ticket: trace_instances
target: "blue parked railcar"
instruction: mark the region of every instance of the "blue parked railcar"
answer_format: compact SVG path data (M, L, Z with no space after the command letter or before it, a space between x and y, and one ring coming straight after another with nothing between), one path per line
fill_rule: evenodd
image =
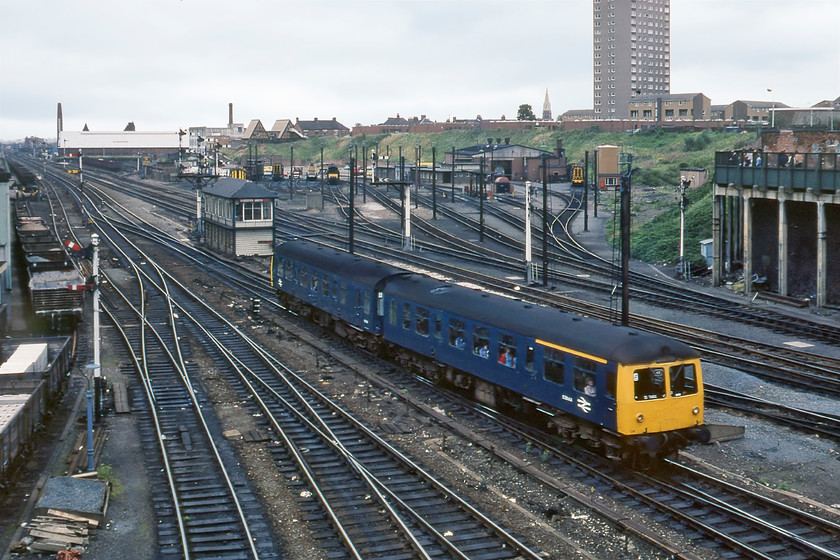
M276 248L272 267L274 284L281 295L281 303L289 309L337 332L342 336L355 339L347 327L374 334L382 333L381 289L388 277L397 274L406 274L405 271L350 254L323 247L310 242L296 240L285 243ZM365 340L359 339L360 345Z
M549 427L566 438L591 441L606 448L608 455L625 458L670 454L689 442L708 437L702 425L702 395L698 352L686 344L654 334L610 324L417 275L390 276L384 289L385 319L383 336L403 363L410 363L434 380L456 387L488 406L533 418L543 416Z
M273 274L281 299L288 308L328 328L359 345L374 350L442 385L455 388L478 401L518 417L536 419L563 438L604 448L606 454L626 461L647 463L676 452L693 441L706 441L710 435L703 423L703 389L699 353L688 345L666 337L614 325L442 281L309 243L294 241L276 248Z

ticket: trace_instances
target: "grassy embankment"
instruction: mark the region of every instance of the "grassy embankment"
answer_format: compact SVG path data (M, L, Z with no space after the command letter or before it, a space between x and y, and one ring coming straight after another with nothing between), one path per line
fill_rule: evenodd
M347 163L349 152L358 146L360 165L363 145L369 151L375 145L381 155L389 148L392 162L397 160L400 146L407 161L415 162L415 147L420 144L423 164L431 164L432 147L436 145L438 161L443 161L445 151L486 142L488 138L501 139L510 138L510 143L553 150L558 139L562 141L569 162L583 162L585 150L590 150L590 165L595 147L604 144L616 145L633 156L631 253L633 257L650 262L673 263L679 259L679 214L677 188L680 169L686 167L705 167L712 178L715 151L750 147L757 142L755 134L739 134L713 131L693 132L666 132L660 128L634 133L606 133L593 130L562 132L535 128L521 131L458 130L432 134L411 134L364 136L349 138L315 138L290 144L261 144L259 154L267 160L280 161L288 165L291 146L294 146L295 165L318 164L323 148L325 163ZM712 181L689 192L686 214L685 247L687 257L693 262L702 262L699 244L701 240L711 237L712 218ZM599 199L599 209L613 210L614 196ZM605 234L609 239L616 227L609 223ZM230 156L246 158L247 148Z

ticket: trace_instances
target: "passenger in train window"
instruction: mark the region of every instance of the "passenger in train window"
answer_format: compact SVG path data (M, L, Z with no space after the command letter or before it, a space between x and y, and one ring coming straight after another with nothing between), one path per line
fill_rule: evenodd
M480 357L484 358L488 358L489 356L489 350L487 346L488 345L485 345L481 346L478 353Z
M584 388L584 392L587 396L594 397L598 394L597 393L595 385L595 380L591 377L587 377L586 384Z
M512 368L516 368L516 358L511 348L506 347L502 353L499 358L499 363L507 367Z

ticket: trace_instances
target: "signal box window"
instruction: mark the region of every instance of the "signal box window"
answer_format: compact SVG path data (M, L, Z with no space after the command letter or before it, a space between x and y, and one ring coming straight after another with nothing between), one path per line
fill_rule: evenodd
M665 372L664 368L644 368L634 371L633 375L634 383L634 393L636 401L663 398L666 396L665 391Z
M450 317L448 331L449 329L449 345L462 350L465 346L464 330L465 326L464 322L459 319L451 318Z
M694 364L681 364L679 365L670 367L669 373L670 375L670 390L672 396L681 396L685 395L696 394L698 390L698 386Z
M485 327L474 327L473 332L473 353L478 356L484 358L489 358L489 330Z
M547 349L544 352L543 369L544 367L543 375L544 379L555 383L561 385L565 384L565 362L564 364L565 356L561 353L553 350Z
M417 307L416 311L415 324L415 329L417 333L423 336L429 336L429 309Z

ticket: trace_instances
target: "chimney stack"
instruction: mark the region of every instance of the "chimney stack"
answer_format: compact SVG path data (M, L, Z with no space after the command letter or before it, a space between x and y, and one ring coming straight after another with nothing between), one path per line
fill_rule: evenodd
M63 129L63 125L62 106L61 102L58 102L57 107L57 141L56 146L60 141L60 136Z
M233 103L229 103L229 118L228 125L231 129L233 125Z

